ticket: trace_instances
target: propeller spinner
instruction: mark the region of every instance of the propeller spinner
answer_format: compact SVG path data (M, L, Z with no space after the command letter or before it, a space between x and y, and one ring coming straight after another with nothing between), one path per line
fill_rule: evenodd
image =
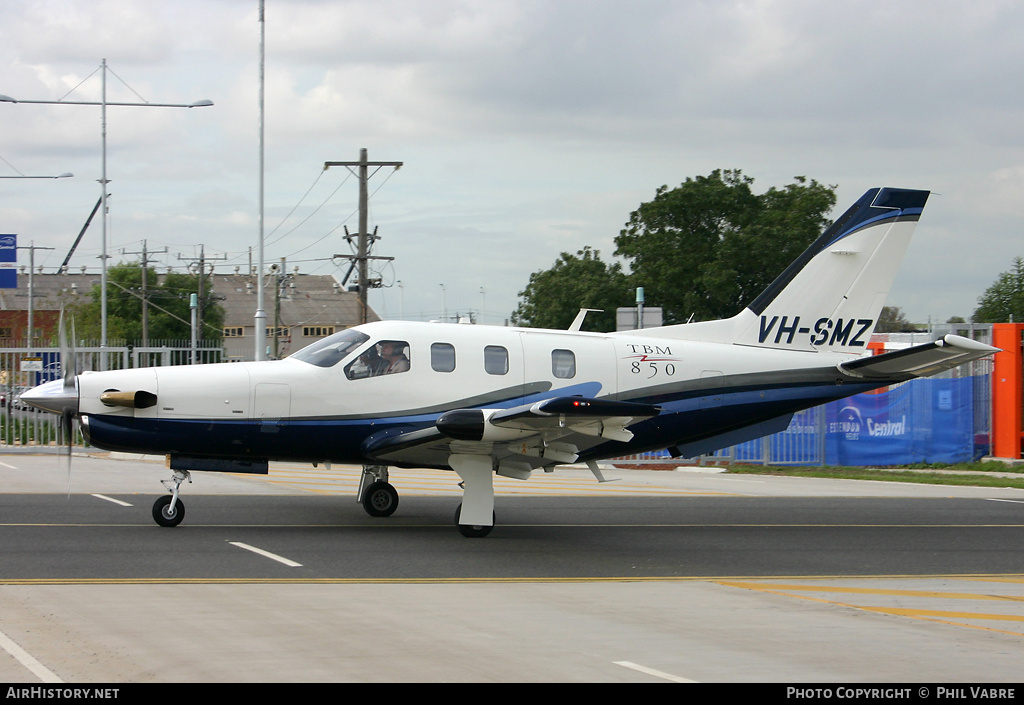
M79 392L77 384L75 353L69 344L62 311L59 323L60 355L62 373L61 378L45 383L23 393L20 398L25 403L46 411L70 418L78 413L79 405ZM74 326L72 321L72 339L74 335Z

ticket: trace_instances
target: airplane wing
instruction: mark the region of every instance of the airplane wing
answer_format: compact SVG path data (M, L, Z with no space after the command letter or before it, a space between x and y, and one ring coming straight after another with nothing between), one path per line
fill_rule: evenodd
M940 339L927 343L871 357L865 357L838 364L839 370L851 376L870 379L890 379L903 380L931 375L944 370L951 369L967 362L985 357L1001 351L1000 349L958 335L947 335Z
M633 435L627 426L659 415L660 408L652 405L579 397L557 397L508 409L458 409L443 413L432 427L385 434L368 440L363 447L364 454L386 463L441 467L447 467L448 457L453 454L492 455L500 470L528 472L544 465L575 462L580 451L606 441L629 441Z

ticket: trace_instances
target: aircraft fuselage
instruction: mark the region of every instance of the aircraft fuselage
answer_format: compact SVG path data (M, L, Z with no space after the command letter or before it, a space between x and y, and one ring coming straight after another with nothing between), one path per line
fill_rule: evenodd
M579 448L581 459L605 457L691 442L853 393L849 381L834 366L850 356L644 337L642 330L621 335L429 323L381 322L350 329L351 337L366 336L336 360L303 359L301 354L281 361L140 369L81 374L78 380L81 416L90 442L104 449L199 456L363 463L375 460L366 447L378 437L432 427L442 413L455 409L507 409L550 398L575 396L659 405L662 414L632 426L633 440L625 442L596 437L588 448ZM360 360L369 350L376 358L384 345L400 346L407 363L375 374ZM156 402L144 408L113 405L99 400L104 393L141 391L153 394Z

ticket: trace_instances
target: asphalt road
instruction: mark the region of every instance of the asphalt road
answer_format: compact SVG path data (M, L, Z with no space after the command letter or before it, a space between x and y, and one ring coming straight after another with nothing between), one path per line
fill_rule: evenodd
M159 462L75 457L70 475L54 456L3 455L0 466L0 682L124 682L408 681L555 682L762 681L1017 682L1024 653L1024 491L622 470L622 481L598 486L586 470L498 484L497 527L487 539L464 539L452 526L459 493L450 473L404 471L391 476L403 497L395 517L371 519L354 500L357 469L275 466L266 478L195 473L193 484L183 486L186 518L178 528L157 527L149 510L168 474Z

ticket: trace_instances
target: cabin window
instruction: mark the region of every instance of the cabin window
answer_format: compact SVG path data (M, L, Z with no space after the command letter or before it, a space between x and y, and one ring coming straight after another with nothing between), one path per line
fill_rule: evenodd
M358 347L369 340L369 336L354 329L349 329L318 341L294 353L289 357L324 368L333 366L345 358Z
M383 340L366 349L353 361L346 367L346 374L349 379L355 379L407 372L410 368L409 346L406 341Z
M434 371L447 373L454 371L456 364L456 358L455 349L453 345L446 343L433 343L431 346L431 366Z
M488 374L497 375L503 375L508 373L509 367L508 350L501 346L486 346L484 350L484 364L485 370Z
M576 362L574 353L570 350L560 349L552 350L551 356L552 364L552 373L554 377L564 379L570 379L576 376Z

